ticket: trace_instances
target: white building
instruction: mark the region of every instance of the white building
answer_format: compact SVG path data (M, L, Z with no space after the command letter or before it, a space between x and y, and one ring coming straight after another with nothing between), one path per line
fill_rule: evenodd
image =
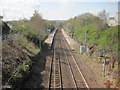
M116 26L117 24L116 20L114 19L116 18L109 18L107 21L108 26Z
M116 12L115 17L111 17L107 20L107 24L110 26L115 26L120 25L120 17L119 19L120 15L120 12Z
M120 12L116 12L115 19L117 23L117 25L120 25Z

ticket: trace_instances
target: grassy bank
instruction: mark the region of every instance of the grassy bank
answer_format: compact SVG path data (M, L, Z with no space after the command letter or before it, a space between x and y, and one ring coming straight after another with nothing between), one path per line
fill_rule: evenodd
M30 42L25 38L21 39L19 43L19 39L18 41L8 42L3 42L2 47L2 56L3 60L2 65L2 75L3 87L5 84L8 88L8 86L11 87L20 87L20 85L23 81L23 80L29 76L30 72L30 67L31 67L33 62L32 57L36 55L36 54L40 52L40 51L39 47L38 47L31 42Z
M8 33L3 33L8 37L10 34L10 40L8 40L8 38L5 39L2 44L2 57L3 61L2 68L3 73L2 74L3 78L3 83L2 83L5 88L12 87L21 87L25 80L32 74L30 73L34 71L31 71L33 67L36 62L36 61L34 60L39 59L35 56L40 54L41 50L42 49L44 45L44 41L47 37L48 33L46 33L47 28L46 28L48 24L47 24L45 20L43 20L39 13L35 11L35 12L31 18L29 19L31 20L24 19L16 21L12 21L6 22L12 25L12 27L10 28ZM2 29L6 31L6 28L4 28ZM41 46L42 48L40 48L40 44L41 42Z

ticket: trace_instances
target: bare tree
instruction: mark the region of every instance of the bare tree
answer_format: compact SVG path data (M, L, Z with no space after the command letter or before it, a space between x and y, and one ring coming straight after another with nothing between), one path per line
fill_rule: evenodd
M98 13L98 17L104 21L106 24L107 19L109 15L108 11L107 13L106 10L103 10Z

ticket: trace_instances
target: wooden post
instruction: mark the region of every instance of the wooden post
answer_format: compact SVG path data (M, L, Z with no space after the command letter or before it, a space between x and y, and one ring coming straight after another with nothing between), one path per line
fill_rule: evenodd
M106 72L105 68L106 62L106 57L104 55L104 59L103 68L103 72L105 78Z

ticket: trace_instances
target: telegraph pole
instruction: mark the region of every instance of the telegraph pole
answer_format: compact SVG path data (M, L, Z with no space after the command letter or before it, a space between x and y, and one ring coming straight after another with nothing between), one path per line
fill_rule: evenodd
M87 42L87 38L88 30L86 30L85 33L85 45Z
M39 32L39 47L41 51L41 32Z
M87 44L86 46L87 42L87 38L88 30L85 30L85 35L83 41L83 43L80 47L80 53L84 53L87 52ZM86 23L83 25L87 25L88 22L83 18L80 18Z

